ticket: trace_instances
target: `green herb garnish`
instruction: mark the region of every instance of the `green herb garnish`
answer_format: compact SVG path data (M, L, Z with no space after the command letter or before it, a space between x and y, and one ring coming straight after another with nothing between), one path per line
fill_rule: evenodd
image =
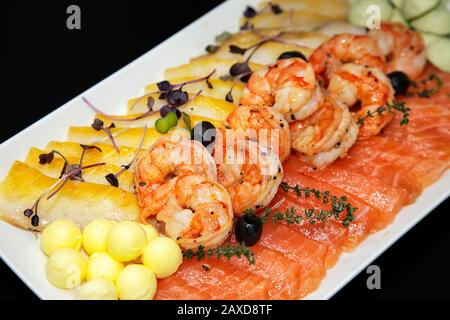
M229 260L234 256L240 258L243 256L247 258L250 264L254 264L254 253L247 247L243 244L237 244L233 245L229 244L223 246L219 246L215 248L205 249L202 245L198 246L197 250L190 249L185 251L183 254L184 258L188 259L192 259L196 256L199 261L205 258L210 258L214 256L218 258L225 257Z
M283 213L267 208L265 213L261 218L264 224L269 218L275 223L279 221L285 221L289 224L300 224L304 221L307 221L313 225L316 221L325 221L326 218L333 218L341 222L341 213L346 212L341 224L346 227L355 220L354 212L358 209L352 206L348 201L348 199L345 195L340 197L333 195L328 191L323 192L312 188L303 188L298 185L292 186L285 182L282 182L280 186L281 189L286 192L293 191L298 197L303 196L307 198L313 196L320 200L325 204L328 204L332 207L328 210L320 209L304 209L303 213L298 212L295 208L290 208Z
M362 127L365 123L365 119L367 118L371 118L378 115L380 116L382 115L387 111L391 113L394 113L394 111L398 111L402 113L403 115L402 120L401 118L400 124L401 126L406 125L409 123L409 117L410 113L409 113L411 109L407 107L405 102L392 101L394 102L391 105L388 101L385 107L382 106L377 108L374 112L369 110L368 109L367 114L365 117L361 117L357 120L357 124Z
M439 93L443 85L443 81L439 76L435 74L431 74L428 78L421 80L418 82L412 82L411 86L417 89L418 89L423 86L425 86L430 82L434 82L434 86L421 90L423 91L414 92L410 92L405 95L408 96L416 96L424 98L428 98L435 94Z

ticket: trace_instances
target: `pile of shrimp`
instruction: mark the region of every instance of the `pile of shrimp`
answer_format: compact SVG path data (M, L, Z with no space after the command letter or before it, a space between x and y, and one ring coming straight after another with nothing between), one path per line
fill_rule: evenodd
M164 225L165 233L177 241L183 248L190 249L201 245L206 248L221 245L231 233L234 217L242 214L248 209L259 209L268 205L273 199L283 178L282 162L294 151L303 162L317 169L324 168L340 157L344 157L358 139L366 139L378 134L394 118L391 112L377 113L377 109L393 102L395 93L386 72L402 71L415 80L424 69L426 61L424 44L420 35L399 24L384 23L380 30L372 30L366 35L339 34L335 36L316 49L308 62L300 58L281 59L274 63L252 73L243 92L239 105L217 130L214 146L210 151L200 143L182 138L162 138L140 156L136 168L136 187L142 222L147 223L149 219L154 218ZM365 122L357 121L366 116Z
M312 167L318 169L324 168L340 157L345 157L348 151L358 139L366 139L379 134L382 130L394 117L393 112L376 112L394 103L395 93L387 74L396 71L402 71L412 79L418 78L424 70L426 63L426 53L423 39L419 34L400 24L384 22L379 29L371 30L365 35L343 34L336 35L317 48L310 57L308 62L298 58L292 58L279 61L253 73L249 79L240 101L241 105L257 107L270 107L289 122L291 146L298 154L301 160Z

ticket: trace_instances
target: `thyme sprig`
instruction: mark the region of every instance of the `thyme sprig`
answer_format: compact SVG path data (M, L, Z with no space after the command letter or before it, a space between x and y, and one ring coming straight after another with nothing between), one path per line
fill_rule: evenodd
M124 172L128 170L136 160L138 156L138 155L142 149L144 141L146 136L147 130L147 126L144 126L143 133L140 141L138 147L137 147L133 156L130 162L125 165L122 165L120 170L116 173L110 173L105 176L105 178L111 186L118 187L119 185L118 177Z
M426 78L417 82L413 82L412 81L411 86L417 90L425 86L425 88L420 91L412 91L407 93L406 96L417 96L423 98L428 98L435 94L439 93L443 85L443 81L438 75L433 73L434 74L431 74ZM428 85L431 81L434 85L430 87Z
M188 259L192 259L195 257L199 260L206 258L216 257L218 258L225 257L229 260L234 256L238 257L236 258L246 257L250 264L254 264L254 253L244 244L235 244L233 245L228 243L228 244L214 248L204 249L206 248L201 245L200 244L196 250L190 249L186 250L183 254L184 258Z
M332 207L328 210L321 209L317 210L312 208L308 209L304 209L304 213L297 212L296 208L290 208L283 213L275 211L275 213L272 209L268 208L261 218L262 218L264 222L270 218L274 223L285 220L285 221L298 224L307 221L313 224L317 221L325 221L326 218L333 218L336 220L341 221L343 226L346 227L356 219L354 213L358 209L348 202L348 199L345 195L340 197L333 195L328 191L322 191L312 188L303 188L298 185L292 186L285 182L281 182L280 187L285 192L293 191L298 197L303 196L307 198L313 196L320 200L325 204L328 204ZM341 219L341 215L345 210L345 215L343 219Z
M407 107L405 102L401 102L397 101L394 100L392 104L388 103L387 101L386 106L382 106L378 107L375 111L368 110L366 116L358 118L357 123L360 127L364 125L367 118L371 118L377 116L377 115L382 116L385 112L394 113L394 111L397 111L402 113L402 118L400 121L400 125L403 126L408 124L409 123L409 119L411 108Z

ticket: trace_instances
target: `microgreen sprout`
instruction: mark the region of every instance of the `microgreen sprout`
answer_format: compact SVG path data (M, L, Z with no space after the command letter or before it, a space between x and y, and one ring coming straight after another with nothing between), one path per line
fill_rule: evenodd
M119 185L118 177L124 172L129 169L136 160L138 156L138 155L142 149L145 139L147 131L147 126L144 126L142 136L138 146L136 149L134 154L130 162L125 165L122 165L120 170L116 173L111 173L105 176L105 178L111 186L118 187Z
M41 200L50 192L46 199L49 200L57 194L72 177L79 175L79 173L85 170L96 167L105 165L107 163L97 163L81 167L73 168L69 170L52 185L39 196L30 208L26 209L23 213L26 217L31 218L31 222L32 226L36 227L39 225L38 206Z
M148 108L148 110L144 113L135 117L127 117L112 115L107 114L102 111L96 107L89 101L86 98L82 97L82 100L93 110L97 113L108 119L112 121L135 121L148 117L157 112L158 111L153 111L154 99L150 96L147 97L147 102L146 104Z
M116 127L114 123L109 124L111 125L107 127L104 126L104 122L101 120L97 118L96 118L91 125L92 128L97 131L104 131L108 138L111 142L117 153L120 153L120 150L115 140L113 134L112 136L111 129Z

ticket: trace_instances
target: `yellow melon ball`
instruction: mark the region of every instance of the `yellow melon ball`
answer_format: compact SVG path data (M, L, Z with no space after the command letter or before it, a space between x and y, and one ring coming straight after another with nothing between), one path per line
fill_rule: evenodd
M159 237L159 234L155 227L149 224L141 224L145 232L147 237L147 241L149 242L154 239Z
M103 278L98 279L90 280L77 289L75 296L77 300L118 300L118 295L116 287L113 281Z
M106 248L107 246L107 252L116 260L120 262L126 262L131 261L139 257L146 246L147 242L147 237L145 232L139 223L130 221L124 221L118 223L111 228L108 234Z
M96 252L106 252L106 242L107 236L110 230L116 223L115 221L103 219L95 219L88 223L84 229L82 235L83 237L82 242L84 250L90 255Z
M115 281L119 273L124 267L123 263L117 261L112 258L109 254L105 252L95 253L89 258L88 265L87 274L86 278L88 281L93 279L104 278L108 279L112 281Z
M116 281L116 285L118 292L119 298L122 300L151 300L156 292L157 285L157 281L154 273L148 268L142 265L135 264L131 264L127 266L120 272Z
M80 250L82 240L82 236L80 228L73 222L69 220L56 220L48 225L42 232L41 237L41 248L45 254L49 256L56 250L62 248L71 248L76 250Z
M72 289L79 286L85 278L87 269L87 263L81 252L68 248L62 248L54 251L47 260L46 267L46 276L50 283L60 288L67 289Z
M143 253L142 258L143 264L149 268L155 273L158 278L166 278L170 276L175 273L178 269L182 262L182 253L181 249L177 243L173 239L166 237L159 237L149 242Z

